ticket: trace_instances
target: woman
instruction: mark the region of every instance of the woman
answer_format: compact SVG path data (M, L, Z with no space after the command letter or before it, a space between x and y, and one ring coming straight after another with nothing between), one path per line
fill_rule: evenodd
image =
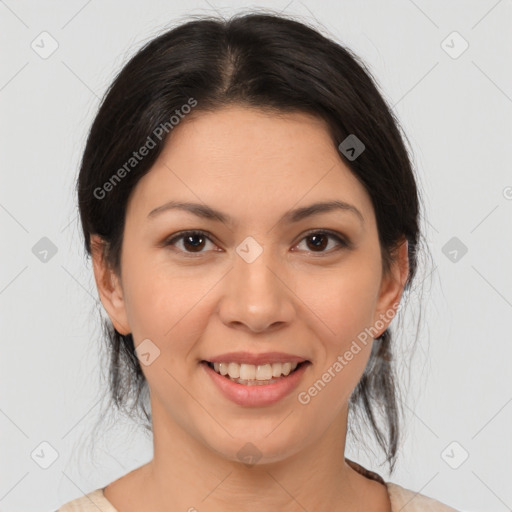
M79 206L87 253L91 255L98 292L110 320L107 329L111 358L112 402L122 409L133 395L153 432L154 459L110 484L64 505L59 511L150 512L176 510L224 511L235 510L454 511L444 504L390 482L344 457L350 412L362 411L368 419L393 471L399 445L399 403L395 388L390 323L398 310L404 290L410 289L416 271L419 242L419 200L414 175L398 126L365 66L349 51L298 21L272 15L248 14L227 21L209 18L190 21L152 40L129 61L111 86L92 126L83 157L78 184ZM149 391L150 413L142 397ZM378 425L379 413L384 415L385 429Z

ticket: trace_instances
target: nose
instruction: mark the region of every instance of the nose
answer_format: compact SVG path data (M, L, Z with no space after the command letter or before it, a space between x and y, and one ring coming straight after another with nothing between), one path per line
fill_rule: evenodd
M224 324L230 327L249 331L255 333L275 330L289 324L292 320L295 312L293 294L283 266L278 263L275 258L270 258L270 251L264 250L254 261L249 262L236 254L233 267L228 273L224 281L223 293L218 306L219 315Z

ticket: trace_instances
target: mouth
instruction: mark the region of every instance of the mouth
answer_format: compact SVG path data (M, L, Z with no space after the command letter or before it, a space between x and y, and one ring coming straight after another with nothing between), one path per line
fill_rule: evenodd
M217 374L233 382L247 386L262 386L272 384L288 378L296 372L301 370L305 366L312 363L306 360L298 362L283 362L265 363L256 365L247 363L227 362L213 362L204 360L200 363L207 366Z
M224 362L227 358L219 356L216 361L201 360L199 365L204 371L211 384L227 399L239 406L248 407L262 407L271 406L290 396L304 378L311 361L297 357L284 355L271 357L258 355L258 364L247 364L243 361L251 358L244 356L243 358L229 354L232 358L238 358L239 362ZM279 358L283 362L275 362ZM297 359L292 362L288 359Z

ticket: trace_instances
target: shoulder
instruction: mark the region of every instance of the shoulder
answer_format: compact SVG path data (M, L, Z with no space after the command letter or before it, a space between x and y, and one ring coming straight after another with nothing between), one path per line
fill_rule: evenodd
M83 496L68 502L61 506L56 512L98 512L99 509L102 512L118 512L106 498L103 493L103 488L99 488Z
M390 482L386 482L393 512L458 512L457 510L445 504L427 496L405 488L397 484Z

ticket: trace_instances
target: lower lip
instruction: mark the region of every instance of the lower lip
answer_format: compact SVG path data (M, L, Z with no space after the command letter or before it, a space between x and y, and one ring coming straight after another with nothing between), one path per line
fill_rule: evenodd
M209 367L207 363L203 362L201 364L212 380L222 393L226 397L235 403L242 406L266 406L276 403L289 394L296 388L310 363L308 362L304 363L295 371L284 377L280 377L278 381L267 385L255 385L249 386L235 382L219 374Z

